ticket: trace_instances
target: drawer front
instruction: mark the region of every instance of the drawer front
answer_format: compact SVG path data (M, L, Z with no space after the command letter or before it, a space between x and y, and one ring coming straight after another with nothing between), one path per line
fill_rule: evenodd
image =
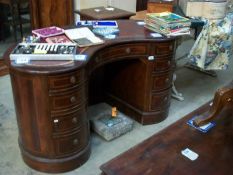
M126 44L118 46L111 47L105 50L100 54L101 58L101 59L112 58L126 57L129 56L145 55L149 52L147 52L148 48L148 45L144 43L140 44L136 44L138 45L132 44ZM97 62L100 61L102 60L97 60Z
M172 82L172 74L173 73L169 72L165 74L163 74L152 76L152 90L157 91L169 88L171 86Z
M82 82L84 81L84 70L80 70L69 74L58 76L49 76L49 89L51 90L60 89L71 88L76 86Z
M166 71L171 69L172 68L172 64L173 64L171 60L172 60L170 56L169 58L160 59L156 59L156 61L154 63L153 68L153 72Z
M55 150L56 154L59 155L67 154L79 151L87 145L89 137L88 134L88 127L82 127L79 131L71 135L65 136L58 138L54 138L54 142Z
M78 111L68 115L58 116L54 116L52 119L53 127L53 131L54 133L61 132L72 131L70 130L79 128L84 125L85 121L87 121L86 112L84 106Z
M164 55L173 54L174 49L174 45L173 42L168 42L170 43L160 43L155 45L155 54L158 55Z
M170 103L170 92L171 94L170 90L167 90L167 91L160 93L153 93L151 96L151 103L150 107L151 106L150 110L154 111L159 110L164 110L164 108L168 107Z
M85 92L85 86L81 86L83 87L76 89L76 91L73 91L69 93L56 95L54 96L50 96L50 102L51 110L60 110L68 108L73 108L71 107L77 106L84 102L86 93Z

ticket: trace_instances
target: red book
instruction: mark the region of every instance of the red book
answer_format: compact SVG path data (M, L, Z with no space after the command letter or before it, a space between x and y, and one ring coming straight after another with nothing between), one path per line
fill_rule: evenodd
M54 36L46 38L45 41L48 43L72 43L72 42L67 36L63 34L63 35Z

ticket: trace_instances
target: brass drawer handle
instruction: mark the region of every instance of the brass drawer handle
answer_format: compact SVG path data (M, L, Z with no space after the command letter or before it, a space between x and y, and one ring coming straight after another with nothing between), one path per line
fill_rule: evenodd
M73 84L76 83L76 77L75 76L71 76L70 78L70 82Z
M77 124L78 120L77 117L73 117L72 119L72 123L75 124Z
M169 47L170 52L171 51L173 50L173 46L171 44Z
M131 49L130 48L126 48L126 52L128 55L131 51Z
M79 139L74 139L73 141L73 145L77 145L79 141L77 140Z
M96 57L95 60L95 62L99 62L100 61L99 57Z
M56 124L60 121L58 119L54 119L53 123L54 122Z
M73 95L70 99L70 102L73 103L76 101L76 97L74 96Z
M168 83L170 79L168 77L167 79L166 77L165 82Z
M153 61L151 60L155 60L155 56L148 56L148 60Z

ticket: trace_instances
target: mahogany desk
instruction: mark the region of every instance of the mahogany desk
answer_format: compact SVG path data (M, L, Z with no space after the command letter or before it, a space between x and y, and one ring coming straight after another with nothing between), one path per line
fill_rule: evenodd
M164 120L167 116L169 109L174 58L175 38L153 38L149 31L132 20L123 20L118 22L120 30L119 36L113 40L106 40L105 44L78 49L79 53L87 55L87 61L35 61L28 64L19 66L9 62L9 51L5 56L9 67L14 97L19 130L19 144L24 161L31 167L41 171L50 172L59 172L68 171L78 167L88 159L90 152L89 122L86 116L88 105L100 102L105 101L118 107L119 109L143 124L151 124Z
M233 174L233 110L223 110L216 119L216 126L207 133L203 133L187 125L186 122L194 116L206 112L209 108L209 104L207 104L187 115L187 116L168 127L164 130L146 140L122 154L99 167L103 171L102 175L171 175L228 175ZM188 148L200 155L195 161L192 161L182 155L180 151Z

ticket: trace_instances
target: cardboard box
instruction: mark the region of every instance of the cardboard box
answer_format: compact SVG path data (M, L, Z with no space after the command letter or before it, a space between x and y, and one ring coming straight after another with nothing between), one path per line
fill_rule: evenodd
M179 3L179 5L183 11L186 16L193 17L203 17L209 19L220 19L225 17L226 13L226 7L227 3L226 0L213 0L206 2L208 1L198 0L180 0Z

